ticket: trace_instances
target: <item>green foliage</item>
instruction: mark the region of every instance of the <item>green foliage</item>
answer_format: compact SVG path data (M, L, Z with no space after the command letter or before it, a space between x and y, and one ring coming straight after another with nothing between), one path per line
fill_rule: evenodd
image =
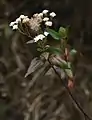
M67 38L68 34L68 28L60 27L57 33L55 30L48 28L47 27L47 31L55 40L59 40Z
M69 78L73 78L73 74L71 66L71 62L67 62L67 65L68 69L65 69L65 71L67 75Z
M74 49L73 48L70 52L71 57L72 56L76 55L77 51Z
M49 28L48 27L47 32L56 40L60 40L61 38L60 34L54 30Z
M67 28L61 27L60 26L58 33L60 34L61 38L67 38L67 32L68 32Z
M67 65L66 61L63 60L60 64L60 66L63 70L68 69L69 69Z
M46 50L49 52L55 54L59 54L59 56L62 52L59 48L51 47L50 47Z
M65 69L65 71L66 73L69 78L73 78L73 73L71 69Z

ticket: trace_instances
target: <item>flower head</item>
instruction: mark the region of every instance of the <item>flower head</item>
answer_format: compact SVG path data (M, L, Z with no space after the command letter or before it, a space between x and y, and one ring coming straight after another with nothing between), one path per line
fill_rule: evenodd
M16 23L18 23L22 21L20 20L22 19L18 18L16 19Z
M38 15L40 14L36 13L32 16L34 17L38 17Z
M40 40L42 40L46 37L42 34L38 35Z
M49 34L49 33L45 31L44 34L46 36L50 35Z
M29 16L22 15L21 14L19 18L22 19L27 18Z
M50 11L46 10L43 10L42 13L44 14L46 14Z
M55 17L56 15L56 13L52 12L50 14L51 17Z
M43 13L39 13L38 15L39 17L43 17Z
M25 23L29 21L31 19L27 18L24 18L22 22L23 23Z
M34 39L34 42L36 42L40 40L42 40L46 37L42 34L37 35Z
M52 22L50 21L46 21L45 24L47 26L52 26Z
M12 27L16 24L15 20L14 22L12 22L8 25L11 27Z
M14 25L13 28L13 30L17 30L18 29L18 25Z
M44 17L43 21L48 21L50 19L48 17Z

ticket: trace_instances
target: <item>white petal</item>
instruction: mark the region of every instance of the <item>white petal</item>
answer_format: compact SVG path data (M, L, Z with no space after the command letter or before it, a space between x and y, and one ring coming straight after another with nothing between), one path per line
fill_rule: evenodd
M46 37L42 34L37 35L34 39L34 42L36 42L40 40L42 40Z
M49 33L45 31L44 34L46 36L50 35L49 34Z
M37 13L32 16L34 17L38 17L38 13Z
M19 19L20 18L21 19L28 18L28 16L20 15Z
M25 16L24 15L20 15L19 19L20 17L22 20Z
M56 15L56 13L52 12L50 14L51 17L55 17Z
M46 17L42 20L44 21L48 21L49 19L50 18Z
M13 27L13 31L14 30L18 29L18 25L14 25Z
M44 25L48 26L52 26L52 22L50 21L48 21L44 23L46 24Z
M22 21L20 20L22 19L18 18L16 19L16 23L18 23Z
M41 34L37 36L40 38L38 39L42 40L46 37L42 34Z
M12 22L8 25L11 27L15 26L13 25L16 24L16 22Z
M46 10L43 10L42 13L44 14L46 14L50 11Z
M37 35L34 39L34 42L36 42L40 39L39 38Z
M23 23L25 23L29 21L29 18L24 18L22 22Z
M43 13L39 13L38 15L39 17L43 17Z

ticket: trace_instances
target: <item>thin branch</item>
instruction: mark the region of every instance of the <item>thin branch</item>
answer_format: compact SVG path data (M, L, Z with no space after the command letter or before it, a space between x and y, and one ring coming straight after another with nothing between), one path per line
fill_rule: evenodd
M69 89L61 78L59 74L56 70L48 58L48 61L56 74L61 81L63 85L67 91L72 100L80 111L84 116L86 118L89 120L92 120L92 118L88 117L90 116L88 115L87 114L76 100Z

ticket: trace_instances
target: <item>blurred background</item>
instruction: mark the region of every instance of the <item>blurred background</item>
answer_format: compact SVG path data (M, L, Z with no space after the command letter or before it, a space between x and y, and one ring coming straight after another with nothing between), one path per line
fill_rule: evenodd
M41 80L37 81L34 86L30 89L28 93L26 91L27 85L31 79L32 76L25 78L24 77L31 60L38 54L35 49L37 47L34 45L26 44L29 38L11 30L9 23L14 20L22 14L27 15L30 17L35 13L40 12L45 9L55 12L57 15L54 22L55 24L55 28L57 29L61 26L70 26L69 31L69 44L76 48L81 54L81 56L77 56L75 65L76 63L75 87L72 92L76 99L88 115L92 117L92 0L0 0L0 120L84 120L83 115L76 109L67 93L61 85L59 80L56 80L55 76L47 74ZM45 90L43 89L45 86Z

